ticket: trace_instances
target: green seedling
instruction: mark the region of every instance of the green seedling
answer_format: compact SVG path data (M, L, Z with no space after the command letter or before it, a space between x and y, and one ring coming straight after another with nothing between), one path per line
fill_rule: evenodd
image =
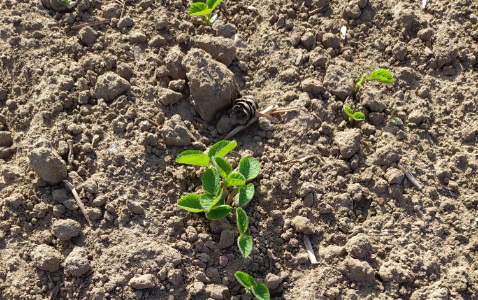
M395 115L396 110L394 109L391 113L391 115L390 115L392 119L396 122L398 126L402 126L403 124Z
M476 25L472 28L472 32L473 31L478 29L478 24Z
M354 121L361 121L365 120L365 118L364 114L360 112L356 112L354 113L352 109L346 106L344 106L344 110L345 112L349 117L349 124L352 126L354 123Z
M386 84L393 84L393 77L389 71L383 69L379 69L371 73L369 77L365 74L364 73L363 77L358 79L356 85L355 84L354 96L355 98L358 93L362 84L369 80L375 81Z
M68 9L70 9L76 5L76 2L75 1L71 1L71 2L68 0L59 0L57 1L67 6Z
M238 271L234 274L239 283L246 288L247 292L252 292L257 299L262 300L268 300L270 299L270 295L268 290L266 286L265 285L260 283L256 284L252 276L248 275L249 274L242 272Z
M218 16L217 14L211 16L213 11L223 0L207 0L207 3L199 2L193 3L189 10L189 16L202 16L207 25L212 26L212 25L216 20Z
M232 167L223 157L235 148L238 144L234 141L220 141L210 148L207 155L200 151L194 150L189 150L181 153L176 160L177 163L193 165L205 167L206 169L201 179L204 192L203 194L189 194L182 197L178 202L178 206L188 211L195 213L204 212L207 219L214 220L221 219L227 216L234 209L231 205L236 195L238 195L236 214L236 220L240 235L237 242L240 250L244 258L248 257L252 249L252 238L244 233L248 230L248 219L246 213L241 207L250 202L254 195L254 185L251 183L247 183L258 176L260 169L259 163L256 159L249 157L243 157L239 162L238 172L233 172Z

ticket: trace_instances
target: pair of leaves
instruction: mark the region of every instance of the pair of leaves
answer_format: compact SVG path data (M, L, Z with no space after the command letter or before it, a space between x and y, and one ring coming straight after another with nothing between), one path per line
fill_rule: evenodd
M211 195L205 194L201 196L196 194L189 194L182 197L178 202L178 206L190 212L197 213L205 211L208 219L214 220L221 219L228 215L232 211L232 207L228 205L217 205L223 197L221 192L217 197L213 198L207 198Z
M368 80L371 80L386 84L393 84L393 77L389 71L384 69L378 69L370 74Z
M349 107L345 106L344 105L344 110L347 115L351 118L356 121L361 121L365 120L365 118L364 114L360 112L356 112L354 113Z
M207 157L203 152L196 150L188 150L183 152L177 157L176 161L177 163L193 165L202 166L207 167L211 161L215 158L221 158L225 156L237 146L237 142L233 141L232 142L226 141L220 141L211 147L209 151Z
M252 240L250 236L243 234L247 231L248 227L248 218L246 214L243 209L239 207L236 211L236 219L240 235L238 239L238 246L244 258L248 257L252 249Z
M207 3L199 2L194 3L190 8L189 13L190 16L199 16L211 14L212 12L223 0L207 0Z
M249 274L242 272L238 271L234 274L239 283L243 286L249 291L251 291L254 295L256 297L260 300L269 300L270 296L269 292L267 288L264 284L256 284L255 281L252 276L248 275Z

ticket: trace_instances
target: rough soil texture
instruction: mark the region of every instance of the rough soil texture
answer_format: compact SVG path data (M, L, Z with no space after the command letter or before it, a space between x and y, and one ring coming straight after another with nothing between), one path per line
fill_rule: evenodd
M0 299L79 299L252 299L234 278L234 271L243 271L269 286L273 299L478 299L478 68L478 31L471 30L477 21L478 3L471 0L441 1L429 0L425 10L419 1L256 0L246 1L228 0L218 8L219 18L211 29L200 18L187 16L191 1L128 0L124 9L114 1L82 0L70 12L53 0L2 0L0 8ZM232 218L214 222L176 207L179 197L201 189L201 169L175 164L176 155L187 149L205 150L229 132L230 102L240 95L254 95L261 109L271 105L299 107L296 111L278 115L279 124L265 119L236 135L236 155L229 155L237 166L240 154L258 158L263 172L253 182L257 191L247 210L254 247L250 257L243 260L234 241L238 234ZM354 80L378 68L388 68L396 80L391 86L366 81L356 100L352 96ZM366 120L353 127L342 127L344 104L365 114ZM63 179L74 184L93 226L88 224ZM311 265L304 244L304 233L310 238L319 264ZM416 188L398 166L399 162L423 187ZM389 117L393 109L404 124L399 125ZM317 156L291 164L286 161L308 155ZM100 20L104 23L81 28L74 26Z

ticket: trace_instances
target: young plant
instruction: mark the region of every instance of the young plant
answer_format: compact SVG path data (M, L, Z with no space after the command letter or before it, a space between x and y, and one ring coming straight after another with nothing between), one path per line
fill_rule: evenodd
M398 126L402 126L403 124L395 115L396 110L394 109L391 113L391 115L390 115L392 119L396 122Z
M355 87L354 94L354 98L358 93L360 88L366 81L370 80L375 81L386 84L393 84L393 77L389 71L383 69L379 69L371 73L369 77L365 74L364 73L363 77L358 79L356 84Z
M237 146L236 141L220 141L210 148L207 155L200 151L194 150L190 150L183 152L177 157L176 162L179 163L206 167L206 170L201 179L204 192L202 195L196 194L189 194L182 197L178 202L178 206L188 211L196 213L204 212L207 219L214 220L221 219L227 216L234 209L231 205L235 196L238 194L238 200L236 212L236 220L240 235L237 242L240 250L244 258L248 257L252 249L252 238L244 233L248 230L248 219L246 213L241 207L247 204L252 198L254 194L254 185L247 182L258 176L260 169L258 161L250 157L244 157L240 160L238 172L233 172L232 167L223 157Z
M71 1L71 2L68 0L59 0L57 1L67 6L68 9L70 9L76 5L76 2L75 1Z
M260 300L269 300L270 296L269 292L267 288L264 284L256 284L254 280L251 276L246 273L245 273L238 271L235 274L236 279L238 280L240 284L246 288L247 292L252 292L256 298L257 297Z
M217 14L211 17L213 10L224 0L207 0L207 3L199 2L193 3L189 10L189 16L202 16L207 25L212 26L212 25L216 20L218 16Z
M360 112L356 112L354 113L352 109L346 106L344 106L344 110L345 112L349 117L349 124L352 126L354 123L354 121L361 121L365 120L365 118L364 114Z

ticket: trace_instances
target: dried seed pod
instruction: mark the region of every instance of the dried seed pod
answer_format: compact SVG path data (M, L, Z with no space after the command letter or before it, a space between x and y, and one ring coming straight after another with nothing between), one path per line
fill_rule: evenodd
M255 116L257 107L257 104L255 100L252 96L244 96L233 101L233 106L232 111L230 117L230 121L233 126L240 125L244 125L248 123L251 118Z

